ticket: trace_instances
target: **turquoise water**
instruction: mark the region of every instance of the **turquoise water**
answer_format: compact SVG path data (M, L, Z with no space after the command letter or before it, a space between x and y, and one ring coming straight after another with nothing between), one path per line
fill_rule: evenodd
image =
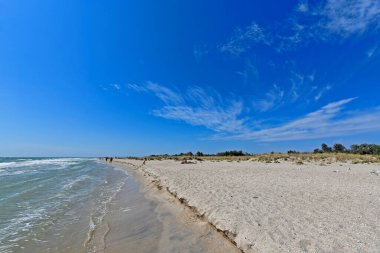
M96 247L92 237L95 230L99 227L108 211L108 205L125 184L128 176L125 170L119 169L94 159L84 158L0 158L0 252L4 253L29 252L90 252Z

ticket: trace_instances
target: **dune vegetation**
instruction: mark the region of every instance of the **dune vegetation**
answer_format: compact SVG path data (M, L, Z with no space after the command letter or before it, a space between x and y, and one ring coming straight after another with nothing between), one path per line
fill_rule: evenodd
M224 160L233 162L246 161L255 161L267 163L279 163L283 161L287 161L301 165L305 163L316 162L323 165L339 162L356 164L359 163L380 163L380 145L372 144L367 144L353 145L349 148L344 147L342 144L335 144L331 147L325 144L322 144L320 149L316 148L313 152L299 152L294 150L290 150L286 153L276 152L257 154L251 154L246 152L234 150L216 153L217 154L205 154L199 151L195 153L189 152L170 155L169 154L157 155L151 155L143 157L127 157L132 159L161 160L175 160L179 161L188 160L193 160L201 162L205 160L218 162Z

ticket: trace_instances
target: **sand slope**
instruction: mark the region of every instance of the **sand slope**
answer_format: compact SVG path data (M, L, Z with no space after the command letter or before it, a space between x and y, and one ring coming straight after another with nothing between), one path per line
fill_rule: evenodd
M178 197L183 199L219 229L226 232L236 243L238 247L246 252L380 252L380 176L370 171L380 171L380 165L336 164L321 166L313 164L299 165L284 162L277 164L269 164L249 161L239 162L217 162L205 161L194 164L184 164L171 160L149 161L140 170L155 179ZM123 160L123 162L141 165L141 160Z

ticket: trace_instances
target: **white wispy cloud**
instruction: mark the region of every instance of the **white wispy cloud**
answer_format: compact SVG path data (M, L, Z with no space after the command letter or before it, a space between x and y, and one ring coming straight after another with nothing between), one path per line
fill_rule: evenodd
M307 1L300 1L297 6L296 11L301 12L303 13L308 11L309 10L309 6Z
M124 86L128 89L129 89L133 90L137 92L146 92L147 90L147 88L143 86L138 85L133 83L129 83Z
M111 85L114 89L119 90L121 89L121 85L119 84L113 83L115 84L111 84Z
M228 136L224 136L223 139L247 140L266 141L300 140L352 135L360 133L380 130L380 109L376 108L368 111L344 112L343 110L345 105L354 100L356 98L350 98L328 104L318 110L308 114L300 118L276 127L272 127L261 129L247 133Z
M290 79L291 85L292 83L289 93L290 101L295 102L300 96L300 91L299 91L304 85L305 80L305 76L297 72L293 71L291 71L291 75Z
M169 106L165 106L160 109L154 110L154 115L164 118L182 121L191 125L196 126L203 126L207 128L216 132L227 133L243 132L245 128L244 124L246 120L238 118L241 113L243 108L242 102L236 101L232 102L225 108L213 105L212 107L207 107L202 105L195 107L187 105Z
M184 100L182 96L177 92L176 92L169 88L149 81L145 87L147 90L151 92L163 102L167 105L174 105L183 104Z
M380 44L376 45L372 47L368 50L367 50L366 54L368 58L372 58L377 56L379 55L379 51L380 45Z
M285 91L275 84L272 89L268 91L263 99L257 99L259 100L253 102L253 106L258 110L264 112L269 110L275 107L280 105L283 101L284 95L285 95Z
M329 85L324 86L320 91L319 89L319 91L315 96L314 98L317 102L327 91L331 90L332 87Z
M361 34L371 29L378 29L380 25L380 1L376 0L328 0L325 5L317 14L321 16L318 26L319 28L324 29L331 34L343 37L349 37L354 35Z
M182 93L156 83L150 82L142 86L130 86L131 89L141 92L141 91L151 93L163 102L163 106L161 108L153 110L153 115L163 118L181 121L194 126L202 126L219 133L230 133L243 132L247 130L246 125L246 119L242 118L241 116L243 109L243 102L238 99L224 99L220 94L215 91L208 91L196 86L188 88L186 92Z
M291 71L287 71L288 79L283 78L270 87L269 88L265 85L261 85L262 90L253 95L253 109L260 112L273 111L292 104L309 103L312 101L316 101L332 87L329 84L321 88L316 85L313 85L316 76L315 72L311 74L303 74L294 67L290 67ZM259 86L259 82L257 82L255 86ZM277 84L281 82L281 85ZM261 92L264 95L260 95Z
M256 22L252 22L251 24L246 27L242 28L236 28L232 36L227 42L220 45L218 47L221 52L226 52L235 55L239 55L243 53L249 49L253 44L257 43L270 44L269 38L264 32L263 28L260 27Z
M176 92L169 88L158 84L153 82L148 82L144 85L140 85L132 83L128 83L125 87L128 89L133 90L140 93L143 92L150 92L152 93L164 103L167 105L176 104L180 104L184 102L182 96L177 92Z
M196 60L200 60L206 55L210 52L209 51L206 46L207 45L203 45L201 46L194 46L193 50L193 54Z
M373 48L369 49L366 53L368 58L370 58L374 55L376 50Z
M217 92L212 90L208 91L200 87L195 86L189 88L183 93L155 83L150 82L145 85L140 86L130 85L129 88L137 91L150 93L157 97L162 103L161 107L157 108L152 111L153 115L159 117L167 119L181 121L193 126L201 126L211 130L215 133L210 139L229 140L253 140L261 142L293 140L316 139L321 138L352 135L360 133L380 130L380 107L367 110L360 110L352 111L346 110L346 106L357 98L349 98L330 103L313 112L307 114L296 119L288 121L280 125L274 127L270 125L264 126L262 125L258 126L253 124L259 119L254 119L253 115L249 113L251 110L246 108L243 100L234 98L230 99L225 99ZM270 108L276 102L270 101L283 97L285 92L275 85L272 90L267 93L267 101L259 101L256 105L261 103L262 109Z
M313 82L315 80L316 74L315 72L307 76L310 81Z
M99 86L105 91L107 91L111 89L112 90L120 90L122 89L122 85L121 85L117 83L110 83L112 84L104 85Z
M279 29L278 36L281 49L293 49L302 45L307 45L310 41L330 43L338 42L349 38L355 36L361 35L369 31L376 31L380 26L380 1L376 0L327 0L321 3L317 3L311 4L307 1L301 0L296 8L296 12L291 15L288 21L284 22L285 25ZM283 33L287 34L284 36L280 35Z
M287 19L278 24L264 27L254 22L247 26L242 28L236 28L232 36L223 44L219 45L220 51L229 53L237 56L249 50L258 44L269 46L278 52L293 50L301 46L307 45L312 41L317 42L332 43L339 41L371 31L377 31L380 27L380 0L327 0L321 3L311 3L305 0L301 0L296 6L294 12L290 14Z
M235 73L243 78L244 84L249 84L254 82L258 80L259 76L259 72L257 67L249 60L247 60L242 71L238 71Z
M300 101L300 99L304 100L308 100L309 98L312 94L315 89L315 85L313 85L316 75L315 73L311 74L306 74L301 72L295 68L291 68L287 75L289 76L288 79L288 87L284 89L285 91L285 97L284 99L286 103L290 104L295 103ZM284 84L282 87L286 87Z

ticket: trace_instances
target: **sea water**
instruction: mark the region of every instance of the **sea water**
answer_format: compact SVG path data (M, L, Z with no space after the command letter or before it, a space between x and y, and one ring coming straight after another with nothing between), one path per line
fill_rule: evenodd
M0 158L0 253L35 252L89 252L97 250L93 240L94 232L102 223L109 209L109 204L126 183L128 176L126 170L118 169L97 159L87 158Z

